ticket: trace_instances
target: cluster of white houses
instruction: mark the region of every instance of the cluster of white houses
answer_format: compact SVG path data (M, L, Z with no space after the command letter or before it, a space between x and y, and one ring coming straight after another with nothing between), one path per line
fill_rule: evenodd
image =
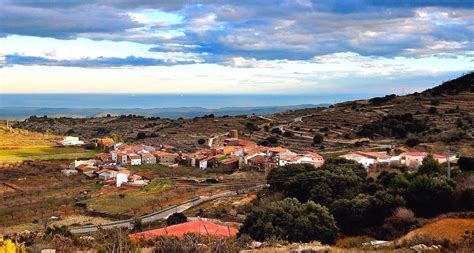
M324 164L324 157L314 152L296 153L282 147L275 147L259 146L254 142L247 140L239 139L235 131L231 131L233 135L224 140L223 144L210 147L203 148L193 153L187 153L177 152L174 147L166 145L155 147L141 144L137 145L116 144L112 139L108 138L95 139L94 141L104 152L96 155L95 159L73 162L69 169L62 171L67 175L82 173L89 177L96 177L119 187L123 185L144 186L150 182L138 174L134 174L125 167L159 163L168 166L177 166L194 167L202 169L218 169L228 171L245 168L253 168L267 172L275 167L290 164L310 164L317 168ZM374 152L354 151L339 157L355 161L361 164L369 170L384 167L406 167L412 169L418 168L421 164L423 159L430 154L423 152L406 152L396 156L389 155L385 152ZM441 163L453 160L457 157L440 154L431 154L436 159Z
M304 163L311 164L317 167L321 166L324 162L324 158L318 154L313 152L308 152L301 154L293 152L285 148L260 146L254 142L233 137L225 139L223 145L209 147L201 149L193 153L188 153L176 152L174 147L165 145L156 148L152 146L142 145L126 145L120 144L114 145L113 149L109 152L111 162L119 166L133 166L147 164L154 164L158 163L170 166L179 166L196 167L204 170L212 168L218 168L230 170L249 167L263 169L270 169L276 166L282 166L288 164L295 164ZM106 161L108 155L103 155Z
M361 164L368 169L376 169L380 167L405 167L409 169L416 169L421 166L423 159L429 155L430 155L440 163L447 163L449 159L449 161L455 161L457 156L453 155L449 156L445 154L433 154L425 152L405 152L395 156L388 155L386 152L372 152L356 151L344 155L338 156L349 160L353 160Z
M253 168L268 171L277 166L282 166L288 164L310 164L316 167L319 167L324 164L324 158L320 155L314 152L296 153L282 147L273 147L259 146L254 142L233 137L225 139L222 145L214 146L201 149L193 153L188 153L176 152L175 147L164 145L157 147L142 144L138 145L115 144L112 139L108 138L95 139L94 142L105 152L96 154L95 159L80 161L75 161L71 164L69 169L63 170L64 174L69 175L81 173L89 177L96 177L104 181L108 184L115 185L119 187L123 185L140 186L144 186L148 184L149 180L145 179L139 174L134 174L125 167L159 163L168 166L182 166L199 168L204 170L211 169L218 169L228 171L243 168Z

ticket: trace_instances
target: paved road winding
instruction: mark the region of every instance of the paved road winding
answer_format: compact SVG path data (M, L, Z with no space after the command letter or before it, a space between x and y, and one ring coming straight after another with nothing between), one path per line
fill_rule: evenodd
M174 213L182 212L190 208L198 205L204 202L224 197L231 196L239 194L234 191L228 191L209 196L199 196L184 202L178 205L172 206L153 213L141 216L135 219L124 220L103 224L99 226L97 225L87 225L70 229L71 233L76 234L84 234L93 232L98 231L100 227L104 229L119 228L126 228L130 229L133 228L133 225L136 220L140 220L144 224L153 222L159 220L165 219Z

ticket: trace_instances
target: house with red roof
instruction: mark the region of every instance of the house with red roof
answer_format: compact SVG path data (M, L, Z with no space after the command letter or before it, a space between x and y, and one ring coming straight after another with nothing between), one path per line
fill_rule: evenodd
M239 231L237 229L229 226L225 226L214 223L213 222L198 220L170 226L163 228L146 231L138 233L130 234L130 238L135 239L148 239L160 236L170 236L174 237L183 238L187 234L195 234L205 236L231 237L235 237Z
M152 153L156 158L159 163L169 165L175 164L177 159L180 156L176 153L171 153L163 151L154 151L156 152L152 152Z
M308 152L305 154L299 154L289 151L285 152L277 155L278 162L279 166L284 166L288 164L308 164L312 165L317 168L318 167L322 166L324 163L324 158L320 155L314 152Z
M157 160L155 156L153 154L147 153L143 153L142 155L141 153L142 164L156 164Z
M133 154L128 154L128 164L132 165L133 166L140 165L142 164L142 160L140 156L136 154L132 153Z
M430 155L430 153L424 152L406 152L401 155L402 159L402 164L409 168L415 169L422 165L422 161L426 156ZM431 154L435 160L436 159L439 163L445 163L449 160L450 161L452 161L456 159L456 155L451 155L449 158L447 154Z

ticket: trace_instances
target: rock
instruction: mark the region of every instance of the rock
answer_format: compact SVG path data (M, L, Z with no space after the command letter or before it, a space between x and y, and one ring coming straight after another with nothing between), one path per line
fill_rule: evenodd
M327 253L331 252L331 251L330 247L326 246L300 246L296 249L294 249L289 252L294 253Z
M262 245L262 243L257 241L253 241L250 245L251 250L252 249L256 249L261 247Z

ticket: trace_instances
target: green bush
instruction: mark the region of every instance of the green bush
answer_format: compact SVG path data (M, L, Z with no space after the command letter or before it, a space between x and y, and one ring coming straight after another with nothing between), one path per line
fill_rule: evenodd
M322 144L324 140L324 137L322 135L318 134L316 134L313 138L313 143L316 144Z
M167 225L169 226L177 224L179 224L187 222L187 218L184 214L180 213L174 213L168 217L166 221Z
M458 165L461 170L464 171L474 171L474 157L471 157L461 156L458 161Z
M311 201L307 203L303 204L294 199L287 198L283 200L271 203L263 207L255 208L247 217L239 231L239 236L247 234L255 240L260 241L264 241L273 238L282 239L291 242L307 242L316 240L325 243L333 243L335 240L337 229L333 216L329 212L327 208L315 203Z

